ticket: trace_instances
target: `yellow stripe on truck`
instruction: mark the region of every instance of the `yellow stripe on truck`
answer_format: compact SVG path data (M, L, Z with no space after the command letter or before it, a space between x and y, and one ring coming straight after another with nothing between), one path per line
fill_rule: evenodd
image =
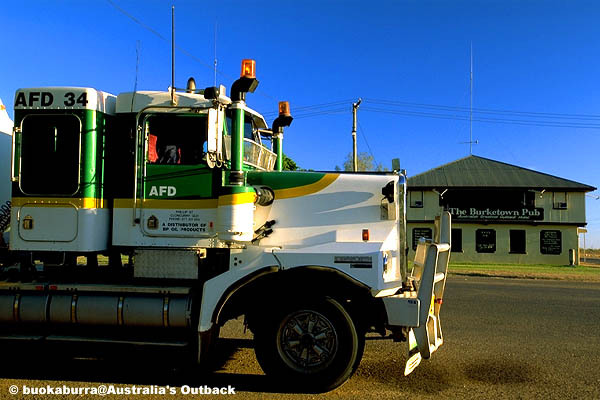
M43 207L64 207L68 206L80 209L92 209L105 208L105 204L103 199L89 198L71 198L27 197L26 198L20 197L14 197L11 201L11 206L14 207L28 206Z
M250 203L254 203L256 199L256 194L253 192L247 192L243 193L238 193L219 196L218 203L219 206L234 205L245 204Z
M143 200L137 199L136 204L136 208L157 209L202 209L217 208L217 199L180 200L172 199L162 200L164 199L147 199ZM114 208L133 208L133 198L127 199L114 199Z
M338 178L340 174L325 174L320 180L314 183L302 186L290 188L283 189L279 189L274 191L276 200L283 199L306 196L320 191L324 189L330 185Z
M249 203L255 203L255 193L240 193L238 194L232 194L221 196L217 199L216 198L208 199L185 200L169 199L147 199L143 200L137 199L136 204L136 208L157 209L205 209L216 208L220 205L231 205ZM114 199L114 208L133 208L133 198L125 199Z

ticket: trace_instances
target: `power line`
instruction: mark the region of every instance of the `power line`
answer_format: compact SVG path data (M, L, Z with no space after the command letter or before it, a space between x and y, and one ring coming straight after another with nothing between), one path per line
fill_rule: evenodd
M473 108L473 113L488 114L512 114L522 116L526 116L534 118L546 118L569 119L592 120L600 120L600 115L589 114L550 113L525 111L479 108ZM440 105L438 104L417 103L411 102L397 101L381 99L365 98L364 100L369 103L403 107L421 108L448 111L469 112L469 108L467 107Z
M118 11L120 12L145 29L149 31L161 39L165 41L169 40L163 36L158 32L149 26L145 24L139 20L134 16L118 6L111 0L107 0L108 3L114 8Z
M313 112L309 113L301 114L294 115L294 119L299 119L323 115L336 114L347 112L349 110L346 108L339 108L339 109L320 111Z
M170 42L170 40L165 37L157 31L151 27L145 24L138 19L137 18L120 7L111 0L106 0L111 6L143 28L147 30L152 33L160 39L166 42ZM194 56L186 50L175 45L175 49L177 50L201 64L211 69L211 71L215 67ZM227 76L220 71L217 71L222 75L229 79L231 78Z
M292 109L294 113L300 112L311 111L316 111L320 109L326 109L331 107L338 106L343 104L347 104L349 102L353 99L347 99L338 101L313 105L303 106L296 107L295 105ZM272 111L262 114L265 116L273 116L277 115L278 111ZM325 111L327 110L322 110Z
M375 157L372 151L368 142L362 126L360 123L360 121L357 121L359 129L367 146L368 150L370 154L373 159L374 165L376 167L378 163L377 162Z
M138 19L137 18L120 7L111 0L106 0L111 6L124 15L165 42L170 42L170 40L166 38L157 31L151 27L145 24ZM206 62L195 56L185 49L179 46L175 45L174 48L178 51L183 54L202 65L206 67L223 77L231 81L237 79L232 77L220 70L216 68L216 63L211 64ZM276 102L277 100L273 97L263 92L259 92L258 95L265 97L271 100Z
M548 113L526 111L473 108L473 113L478 115L473 117L473 121L479 122L509 124L528 126L593 129L600 129L600 115L584 114ZM381 99L365 98L365 103L392 106L387 108L363 106L366 111L418 117L466 121L470 121L470 107L465 107L387 100ZM300 114L295 117L301 118L338 113L338 108L331 112L330 108L342 104L347 103L349 99L299 107L294 107L294 111L315 111L314 113ZM426 112L427 110L440 111L453 111L456 113ZM263 114L267 117L276 115L278 112L270 112ZM502 117L515 117L513 118L497 118L485 116L487 114ZM409 108L403 111L402 107ZM422 108L426 111L417 111ZM418 110L410 110L414 107ZM526 119L520 117L530 117Z
M478 114L490 114L536 118L590 121L600 121L600 115L586 114L551 113L477 108L473 108L472 112ZM600 129L600 124L536 120L521 120L479 117L472 120L480 122L512 124L531 126L572 128L595 129ZM399 107L420 108L444 111L467 112L471 111L469 108L443 105L369 98L363 100L375 104ZM464 116L435 113L430 113L411 111L370 108L363 107L366 111L386 113L409 116L459 120L468 120ZM169 42L169 40L157 31L120 7L113 0L106 0L108 4L131 20L163 41ZM212 65L200 59L179 46L175 46L176 50L230 81L235 79ZM323 108L327 108L349 102L348 100L298 107L295 111L316 111ZM304 118L321 115L336 114L345 110L325 110L317 112L297 115L296 118ZM261 91L257 94L276 102L275 98ZM267 112L264 116L274 116L278 112Z
M511 124L529 126L549 127L570 128L595 129L600 129L600 124L595 124L572 122L519 120L496 118L486 118L480 117L478 118L473 118L473 121L482 122L494 123ZM393 114L397 115L412 116L430 118L445 119L469 121L469 116L434 113L385 109L366 107L362 107L366 111Z

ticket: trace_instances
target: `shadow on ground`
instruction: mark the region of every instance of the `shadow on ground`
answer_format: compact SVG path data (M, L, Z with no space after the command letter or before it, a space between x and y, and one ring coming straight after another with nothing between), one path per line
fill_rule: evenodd
M28 345L0 349L3 355L3 361L0 365L0 378L29 380L91 382L101 384L116 384L148 386L153 385L177 387L185 385L192 387L208 386L213 387L233 386L239 392L292 393L289 386L284 387L263 374L242 374L224 372L223 367L239 349L254 347L251 339L226 339L220 339L217 345L216 358L210 371L202 370L187 359L170 351L153 350L130 348L100 352L98 348L81 350L63 349L56 345L51 348Z

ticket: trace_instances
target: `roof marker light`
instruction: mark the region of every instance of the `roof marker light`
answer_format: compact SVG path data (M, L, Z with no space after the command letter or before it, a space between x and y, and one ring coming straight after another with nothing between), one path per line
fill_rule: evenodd
M278 103L279 105L279 116L289 116L291 115L290 110L290 106L288 101L282 101Z
M252 78L250 79L256 78L256 69L255 60L249 59L243 59L242 62L241 77L246 78Z

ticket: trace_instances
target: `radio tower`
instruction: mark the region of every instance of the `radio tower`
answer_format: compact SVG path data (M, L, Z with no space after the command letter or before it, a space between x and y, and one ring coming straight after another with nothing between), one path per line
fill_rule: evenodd
M473 142L472 133L472 116L473 94L473 58L472 43L471 41L470 50L470 120L470 127L469 150L469 155L472 155L472 145L474 144L478 144L478 141Z

